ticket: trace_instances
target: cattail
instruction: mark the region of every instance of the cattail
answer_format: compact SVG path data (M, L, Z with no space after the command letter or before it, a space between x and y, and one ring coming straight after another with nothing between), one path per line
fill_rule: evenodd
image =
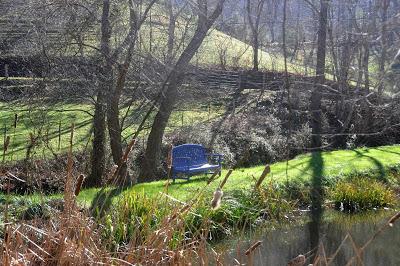
M215 181L213 180L217 177L216 176L220 174L220 170L219 170L215 172L214 172L207 182L207 186L208 185L213 181Z
M226 183L229 177L233 171L234 170L230 169L229 170L225 177L221 183L219 187L222 189Z
M289 262L287 265L290 266L303 266L306 262L306 257L303 255L298 255L298 256L294 258L290 261Z
M245 255L247 256L249 255L262 244L262 241L258 241L253 244L246 250Z
M265 165L267 166L265 167L263 172L257 182L255 186L256 189L260 188L259 187L262 183L266 177L269 172L270 174L271 169L270 171L270 167L269 165Z
M169 149L167 157L167 165L168 169L171 169L172 167L172 154L173 146L171 143L169 146Z
M399 212L396 214L389 220L388 225L391 227L393 227L393 225L399 218L400 220L400 212Z
M212 201L211 202L212 209L215 210L219 208L221 203L221 198L222 200L223 193L222 189L218 187L215 192L214 192Z
M82 185L85 179L85 176L82 174L80 174L77 180L77 183L75 189L75 196L78 196L80 192Z

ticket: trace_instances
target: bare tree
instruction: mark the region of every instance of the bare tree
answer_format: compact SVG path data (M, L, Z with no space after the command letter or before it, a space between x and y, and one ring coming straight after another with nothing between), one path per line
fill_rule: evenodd
M260 43L259 39L260 31L260 25L262 14L263 14L264 4L267 0L247 0L247 5L246 5L248 20L252 34L253 61L253 69L254 71L258 71L259 67L259 53Z
M106 116L107 91L112 85L112 67L110 59L110 39L111 35L110 16L110 0L104 0L102 5L101 28L101 35L100 50L103 57L103 66L100 67L98 73L99 87L97 92L97 96L93 121L93 146L91 158L91 172L85 183L86 186L101 186L101 179L104 173L105 167L105 134L106 124L105 120Z
M311 146L315 149L321 149L322 144L321 139L322 122L321 99L321 84L324 84L325 80L326 51L327 24L328 14L329 0L320 0L319 23L317 46L317 58L315 87L312 92L311 96L310 107L310 112L311 120L310 122L312 130L312 141Z
M120 185L128 185L130 182L125 163L121 159L123 154L122 139L121 135L122 131L120 123L119 110L119 102L121 94L126 82L128 72L140 29L147 17L148 13L157 0L152 0L148 2L143 11L141 11L144 4L142 0L131 1L127 1L129 9L129 26L125 37L119 45L112 51L110 41L111 36L110 13L110 0L104 0L103 5L101 23L101 40L100 49L103 62L99 72L99 86L95 108L94 121L94 131L92 161L92 170L86 184L90 186L100 185L104 173L105 161L105 139L106 115L109 135L111 151L114 163L118 165L120 170L117 182ZM128 176L128 180L124 179Z
M386 60L387 60L388 40L388 31L387 27L388 15L388 9L390 5L390 0L382 0L377 3L379 6L381 10L381 33L380 40L381 48L379 60L379 70L381 78L384 76ZM379 82L381 83L378 86L378 92L379 102L381 99L384 88L383 82Z
M270 40L273 44L276 40L276 35L275 30L276 24L278 20L278 12L279 2L281 1L273 0L268 0L267 2L268 10L266 11L269 11L267 15L271 16L268 19L268 26L270 33Z
M192 38L174 65L165 81L164 82L161 90L160 105L159 110L156 115L148 138L146 151L145 152L145 165L143 165L141 176L145 178L154 178L158 167L157 163L159 159L163 135L178 96L178 87L182 84L185 72L191 60L199 48L207 34L207 33L221 13L225 0L218 0L214 9L210 14L209 9L209 3L205 0L198 0L196 8L197 16L197 25Z

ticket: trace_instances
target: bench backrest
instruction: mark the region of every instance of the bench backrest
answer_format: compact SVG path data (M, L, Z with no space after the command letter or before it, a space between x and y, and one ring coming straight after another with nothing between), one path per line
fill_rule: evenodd
M207 157L206 154L206 150L202 145L196 144L184 144L172 148L172 165L176 167L187 166L188 162L188 160L183 160L178 158L186 157L190 157L190 166L194 166L201 165L208 163Z

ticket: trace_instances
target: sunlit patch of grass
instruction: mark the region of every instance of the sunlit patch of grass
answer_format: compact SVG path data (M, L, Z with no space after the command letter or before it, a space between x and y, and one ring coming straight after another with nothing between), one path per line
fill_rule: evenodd
M390 174L394 168L398 168L400 160L400 145L392 145L373 148L361 148L350 150L343 150L324 152L320 152L321 160L318 164L312 158L312 154L304 154L296 157L288 162L278 162L271 165L271 172L267 177L265 182L273 181L282 184L296 184L294 183L309 185L315 173L321 173L324 185L333 185L339 180L344 179L351 175L363 174L364 176L368 171L368 175L376 179L385 180L390 179ZM254 184L253 180L261 175L265 166L261 165L253 167L235 169L225 187L225 190L248 189ZM169 186L169 194L181 200L186 200L207 180L204 175L191 177L190 181L180 180ZM126 192L132 191L139 192L145 191L147 195L157 197L164 189L166 181L162 180L146 183L142 183L135 186ZM211 184L210 188L215 189L218 184ZM223 169L222 176L227 172Z
M67 152L69 146L69 142L71 125L74 123L74 137L73 148L75 151L90 150L92 133L91 126L92 122L93 106L89 104L81 103L29 104L24 102L16 101L14 102L0 103L0 126L2 134L6 133L10 138L10 144L4 158L6 162L10 162L25 159L27 152L27 148L31 144L30 135L37 139L31 151L30 158L41 159L51 157L53 153L60 154ZM223 112L223 108L213 106L209 109L202 106L192 106L184 111L178 110L172 113L166 131L169 132L178 127L189 125L212 119L219 115ZM141 112L145 112L145 110L134 110L137 108L132 108L128 115L122 135L127 142L136 130L142 119ZM127 108L121 108L121 116L125 115ZM132 121L128 121L131 117L135 117ZM144 130L143 134L149 133Z
M90 111L90 105L83 104L64 103L33 105L15 101L10 103L0 103L0 119L2 122L2 132L6 132L7 136L10 136L10 145L5 157L5 161L14 161L24 159L26 156L28 146L32 143L31 136L36 139L30 155L36 158L47 157L53 153L62 153L66 151L69 145L68 141L72 123L76 124L74 133L75 137L74 146L75 150L79 150L85 147L90 136L89 132L91 120Z

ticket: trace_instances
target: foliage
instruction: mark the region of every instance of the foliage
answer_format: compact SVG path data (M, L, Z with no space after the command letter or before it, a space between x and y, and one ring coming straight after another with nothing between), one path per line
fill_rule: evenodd
M221 207L214 210L210 206L211 195L211 190L207 189L202 193L197 196L192 195L191 200L187 203L192 206L190 212L182 216L183 221L182 230L176 230L174 237L174 243L181 241L185 239L194 237L203 231L207 231L210 239L214 240L222 238L244 228L251 228L256 225L258 225L264 221L277 220L281 221L285 219L285 215L293 210L295 206L294 202L284 198L284 194L279 186L271 182L271 183L256 190L235 190L227 192L223 197ZM161 225L164 220L174 216L175 211L181 207L185 207L182 203L164 194L160 194L160 197L149 197L143 193L130 192L123 195L114 202L113 207L107 214L104 220L106 237L113 239L113 246L117 246L123 243L129 242L133 236L143 240Z
M245 167L284 160L287 156L286 147L286 137L281 125L282 123L277 117L271 114L266 114L262 112L256 112L251 114L245 113L236 115L227 119L222 118L218 119L211 124L201 124L194 126L185 127L177 130L170 134L169 141L175 145L186 143L200 143L209 148L220 153L224 154L224 165L232 167ZM307 125L294 132L291 140L296 147L296 154L307 146L308 140L310 133Z
M341 181L332 189L331 197L335 204L336 208L352 212L382 207L391 206L395 203L395 195L391 189L381 182L363 177L358 177Z

